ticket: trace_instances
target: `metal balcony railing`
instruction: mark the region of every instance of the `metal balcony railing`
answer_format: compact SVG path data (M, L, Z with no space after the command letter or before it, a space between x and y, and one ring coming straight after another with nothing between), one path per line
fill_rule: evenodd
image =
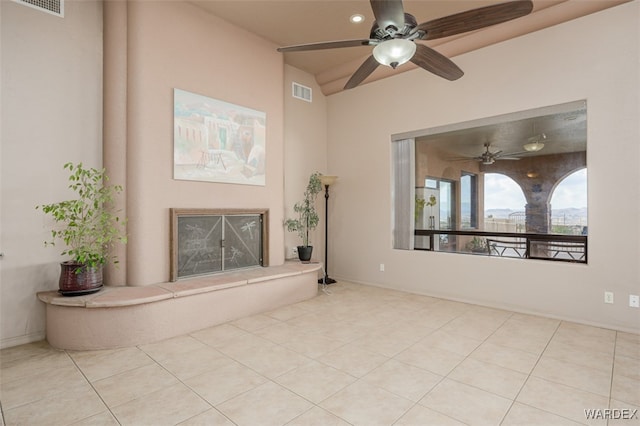
M416 239L415 249L420 250L465 253L480 255L569 262L580 263L587 263L588 252L587 247L587 235L540 234L532 233L510 233L488 232L469 230L465 231L451 230L416 229L414 233Z

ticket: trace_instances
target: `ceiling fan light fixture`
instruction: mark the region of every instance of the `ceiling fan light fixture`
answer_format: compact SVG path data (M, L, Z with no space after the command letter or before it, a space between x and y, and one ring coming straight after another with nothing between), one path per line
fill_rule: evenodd
M529 142L522 146L526 151L531 152L535 152L539 151L543 149L545 145L542 141L546 139L546 136L543 132L542 134L529 138L528 141Z
M386 40L375 46L373 53L374 58L381 64L394 68L407 62L412 58L416 51L416 44L412 41L404 39L393 39L391 40Z

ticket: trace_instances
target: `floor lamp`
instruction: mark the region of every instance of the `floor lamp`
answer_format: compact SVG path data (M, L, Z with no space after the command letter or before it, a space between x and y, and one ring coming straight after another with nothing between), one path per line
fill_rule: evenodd
M336 280L329 278L328 273L328 265L327 267L328 259L328 210L329 190L329 186L335 183L338 177L329 175L321 175L320 178L322 184L325 188L325 242L324 249L325 247L324 268L324 277L318 280L318 283L323 284L331 284L336 283Z

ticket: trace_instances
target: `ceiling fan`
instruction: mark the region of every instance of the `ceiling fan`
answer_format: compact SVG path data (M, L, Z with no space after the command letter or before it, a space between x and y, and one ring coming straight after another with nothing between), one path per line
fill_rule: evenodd
M375 46L371 56L358 68L345 85L345 89L355 88L381 64L394 68L410 61L422 68L448 80L452 81L462 77L463 71L447 57L423 44L415 43L419 40L431 40L476 30L527 15L532 11L533 5L531 0L517 0L483 7L455 14L418 24L414 16L404 11L402 0L370 0L375 19L368 39L362 39L322 42L282 47L278 48L278 52L292 52L362 46Z
M480 161L484 165L490 165L494 163L498 160L520 160L520 158L515 156L522 153L504 154L502 150L491 152L490 149L490 143L484 143L485 151L481 155L474 157L469 157L458 160L473 160Z

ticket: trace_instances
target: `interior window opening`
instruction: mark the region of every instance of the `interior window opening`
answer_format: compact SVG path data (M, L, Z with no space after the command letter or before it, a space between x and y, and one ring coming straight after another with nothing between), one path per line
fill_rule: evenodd
M558 105L414 132L408 137L394 139L393 160L394 248L411 249L530 259L558 260L587 263L587 219L586 138L587 112L585 100Z

